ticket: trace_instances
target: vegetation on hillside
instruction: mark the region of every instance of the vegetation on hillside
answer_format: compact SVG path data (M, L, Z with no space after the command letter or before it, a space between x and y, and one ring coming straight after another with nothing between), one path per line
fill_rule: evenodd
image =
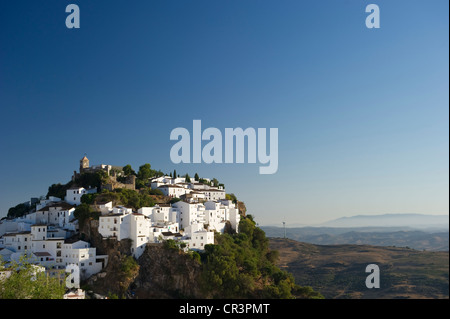
M407 248L363 245L317 245L281 238L270 238L270 247L280 252L280 258L277 264L292 273L298 282L310 286L319 291L327 298L333 299L340 298L349 298L354 299L365 298L384 299L405 298L419 299L428 298L449 298L449 252L436 252L420 251ZM367 265L374 263L380 266L380 289L368 289L364 283L368 275L365 271Z
M61 281L59 278L48 276L47 272L41 271L40 267L34 265L23 257L19 263L12 261L7 267L0 261L0 299L62 299L66 289L64 283L65 276L64 274Z
M215 234L217 244L205 246L205 252L200 254L203 267L202 279L204 288L208 290L213 298L281 298L285 299L298 297L303 298L323 298L320 294L309 288L301 287L295 284L294 278L290 273L280 270L275 264L278 257L278 252L269 249L269 242L262 230L256 226L252 216L248 214L247 218L242 218L239 225L239 234Z
M8 209L7 218L17 218L25 215L28 214L31 208L30 206L25 204L26 203L22 203Z
M138 192L134 190L126 189L116 189L113 191L104 190L100 193L94 194L86 194L81 197L81 202L92 205L96 202L107 202L112 201L114 205L122 205L136 210L142 207L151 207L155 205L155 201L151 194L159 194L159 192L154 192L148 191Z

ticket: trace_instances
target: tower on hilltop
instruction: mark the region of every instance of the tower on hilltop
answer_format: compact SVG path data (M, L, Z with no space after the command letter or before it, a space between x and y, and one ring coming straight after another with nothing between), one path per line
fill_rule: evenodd
M89 160L86 156L86 154L80 161L80 173L82 173L84 169L88 169L89 167Z

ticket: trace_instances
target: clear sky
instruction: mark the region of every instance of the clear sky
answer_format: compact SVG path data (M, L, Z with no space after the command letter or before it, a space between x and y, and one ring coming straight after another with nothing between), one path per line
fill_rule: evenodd
M396 1L324 0L230 0L112 1L72 0L24 1L0 1L0 216L5 215L9 207L46 193L52 183L66 183L86 152L92 164L132 165L134 169L148 162L152 168L217 178L244 203L260 225L288 223L287 225L316 223L340 217L362 214L406 213L449 214L449 4L447 0ZM201 119L203 128L279 128L279 169L275 175L258 175L259 164L172 164L169 153L174 142L168 139L172 129L183 126L191 131L193 119ZM71 3L79 5L81 12L81 29L67 29L65 7ZM380 7L381 29L367 29L365 6L374 2Z

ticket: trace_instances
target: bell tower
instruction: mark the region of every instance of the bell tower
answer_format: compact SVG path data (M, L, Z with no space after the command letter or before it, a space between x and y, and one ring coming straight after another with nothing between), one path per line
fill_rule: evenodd
M80 161L80 173L82 173L84 169L88 169L89 167L89 160L86 156L86 153L85 155Z

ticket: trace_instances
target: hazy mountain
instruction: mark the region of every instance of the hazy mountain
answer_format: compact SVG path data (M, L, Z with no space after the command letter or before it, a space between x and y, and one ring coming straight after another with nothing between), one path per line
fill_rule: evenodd
M303 242L321 245L336 245L349 244L366 245L387 246L408 247L419 250L440 251L449 251L449 230L442 231L442 230L435 231L431 229L421 230L415 229L408 227L295 227L293 228L286 228L286 237L292 239ZM284 231L283 227L262 226L261 229L263 229L268 237L284 237Z
M319 226L336 227L410 227L418 229L431 228L449 229L449 215L436 215L414 214L384 214L382 215L360 215L348 217L342 217L322 224Z

